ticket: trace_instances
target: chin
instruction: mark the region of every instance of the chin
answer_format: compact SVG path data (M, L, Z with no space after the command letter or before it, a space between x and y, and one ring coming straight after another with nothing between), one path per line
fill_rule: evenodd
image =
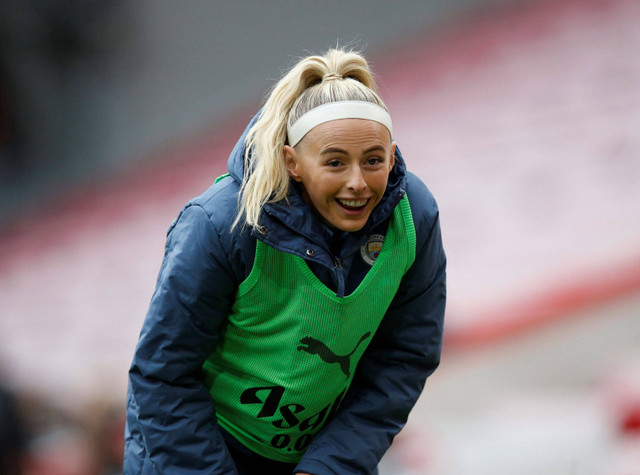
M355 232L359 231L363 228L366 223L366 220L365 222L359 223L340 223L339 225L335 225L333 226L342 231L349 232Z

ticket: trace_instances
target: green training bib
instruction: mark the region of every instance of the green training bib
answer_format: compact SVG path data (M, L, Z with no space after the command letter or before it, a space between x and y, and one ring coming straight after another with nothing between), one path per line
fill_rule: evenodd
M405 195L394 211L380 253L362 282L352 294L339 298L316 277L302 258L274 249L258 240L253 268L246 280L240 284L222 341L203 366L206 385L213 399L219 424L250 450L270 459L293 463L299 461L314 436L337 409L351 382L358 362L372 338L396 293L402 278L415 259L415 231L408 200Z

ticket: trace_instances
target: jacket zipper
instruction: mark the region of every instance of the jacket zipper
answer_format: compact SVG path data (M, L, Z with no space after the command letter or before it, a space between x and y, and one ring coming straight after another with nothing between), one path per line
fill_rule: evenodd
M337 281L337 290L336 295L340 298L344 297L345 290L345 286L344 275L342 264L340 258L336 256L333 258L334 262L334 272L336 273Z

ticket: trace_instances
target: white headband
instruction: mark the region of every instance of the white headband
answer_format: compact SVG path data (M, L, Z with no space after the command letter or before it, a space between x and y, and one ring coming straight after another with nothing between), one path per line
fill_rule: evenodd
M363 119L372 120L378 122L386 127L392 136L392 123L389 113L382 107L374 103L363 101L339 101L325 104L317 107L304 114L291 125L287 129L289 145L293 147L313 128L323 123L334 120L343 119Z

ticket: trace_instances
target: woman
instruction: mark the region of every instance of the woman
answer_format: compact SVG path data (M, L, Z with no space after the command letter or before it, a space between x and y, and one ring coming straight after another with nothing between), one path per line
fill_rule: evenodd
M252 120L230 156L227 174L185 207L169 229L164 260L130 371L124 473L307 474L377 474L377 464L405 422L426 381L439 362L445 301L445 258L441 241L437 204L419 179L406 171L404 161L392 138L391 118L378 94L365 58L354 52L331 50L326 55L305 57L276 85L259 114Z

